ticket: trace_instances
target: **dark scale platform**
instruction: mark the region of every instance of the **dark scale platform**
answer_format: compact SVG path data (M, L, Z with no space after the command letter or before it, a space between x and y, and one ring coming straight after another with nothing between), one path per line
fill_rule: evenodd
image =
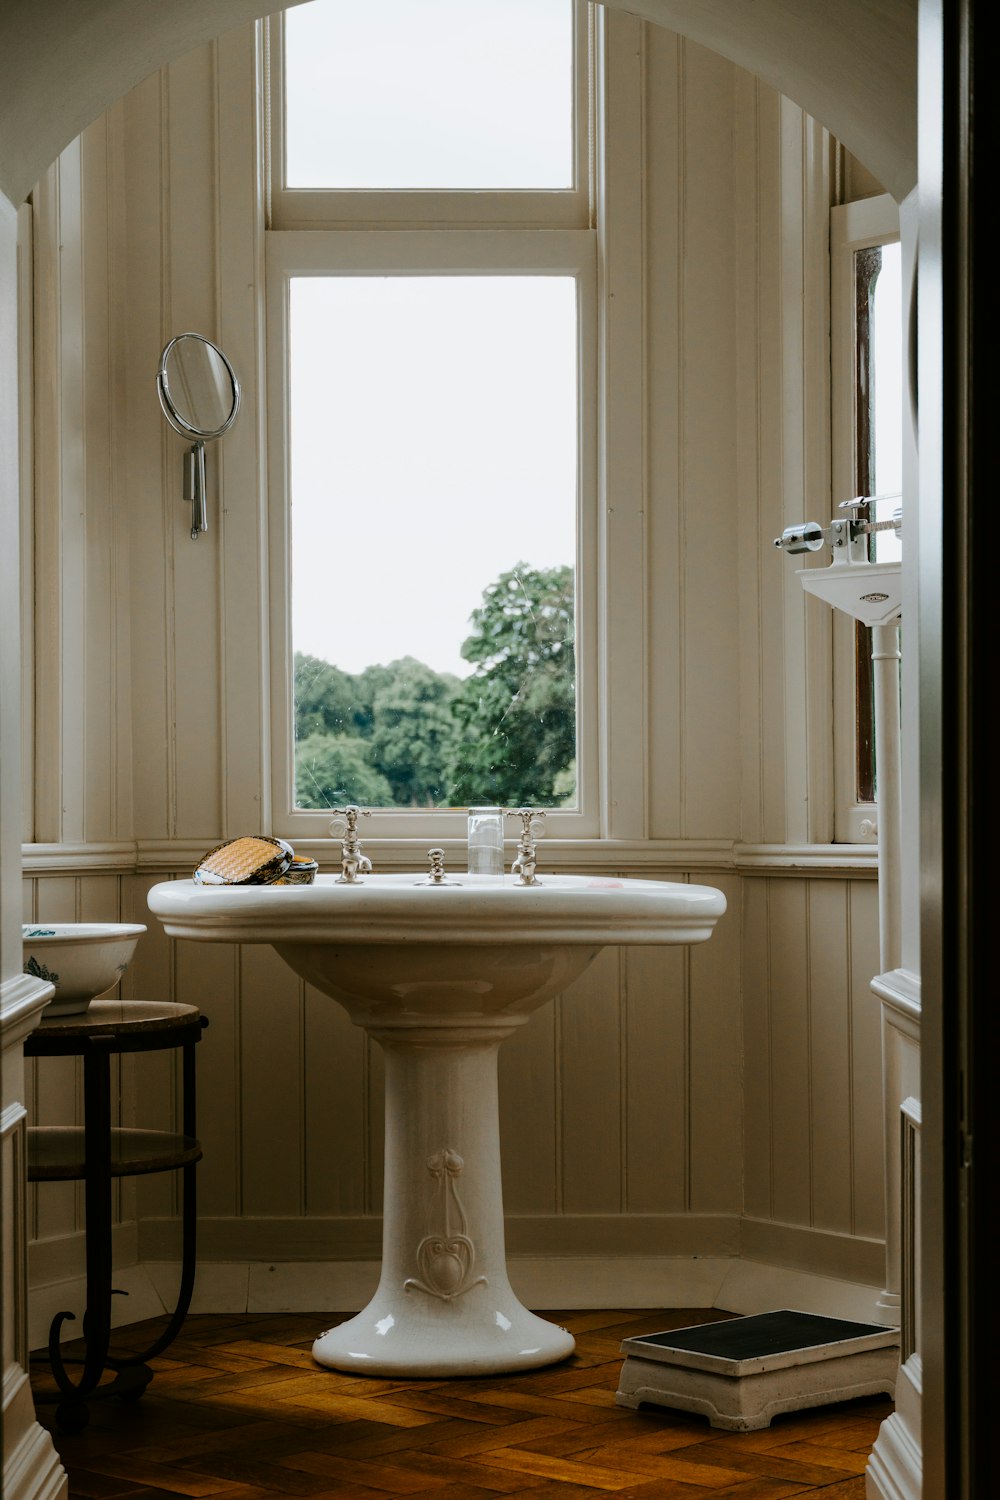
M899 1360L899 1329L788 1310L782 1310L626 1339L621 1346L625 1359L616 1396L618 1404L635 1409L646 1403L704 1414L715 1427L739 1431L764 1429L777 1414L879 1393L893 1395Z

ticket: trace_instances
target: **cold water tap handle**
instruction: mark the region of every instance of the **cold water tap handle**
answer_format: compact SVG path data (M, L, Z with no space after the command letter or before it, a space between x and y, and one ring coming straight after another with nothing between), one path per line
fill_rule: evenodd
M522 826L516 854L511 868L512 874L518 875L520 885L535 885L540 884L535 874L536 860L536 840L544 835L544 812L526 807L514 809L507 809L507 815L520 818Z

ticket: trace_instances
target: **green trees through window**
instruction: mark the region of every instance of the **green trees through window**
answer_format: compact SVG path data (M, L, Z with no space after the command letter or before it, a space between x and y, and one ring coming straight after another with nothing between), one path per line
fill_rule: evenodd
M466 678L436 672L410 655L353 675L312 655L295 654L295 802L302 809L323 809L351 802L372 807L445 808L491 803L573 806L576 802L574 575L570 566L541 569L518 563L485 590L460 653L474 668Z

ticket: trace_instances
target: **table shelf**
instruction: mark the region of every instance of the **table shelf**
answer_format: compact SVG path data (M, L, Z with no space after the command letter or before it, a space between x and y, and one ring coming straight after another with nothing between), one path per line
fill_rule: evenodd
M200 1141L183 1135L154 1129L131 1129L112 1127L110 1134L110 1174L112 1178L153 1174L176 1169L198 1161L202 1154ZM28 1181L61 1181L86 1179L86 1129L78 1126L56 1126L52 1127L29 1127L27 1134Z

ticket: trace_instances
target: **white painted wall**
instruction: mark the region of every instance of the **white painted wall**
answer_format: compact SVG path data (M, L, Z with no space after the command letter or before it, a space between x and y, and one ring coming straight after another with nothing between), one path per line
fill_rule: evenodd
M645 433L643 681L620 686L647 696L645 840L565 858L722 886L731 910L710 944L692 953L611 951L502 1050L501 1101L510 1250L517 1256L744 1256L881 1285L882 1161L868 1146L880 1134L878 1009L867 987L879 964L871 854L805 846L830 835L828 611L806 598L770 542L829 481L824 264L829 139L789 101L717 56L656 27L644 27L641 426ZM25 916L143 919L147 886L190 867L219 838L267 824L267 752L259 731L266 635L263 417L258 372L260 228L256 205L253 34L239 30L152 75L70 146L36 190L35 676L38 699ZM377 1050L268 952L169 944L152 925L127 981L134 994L197 1002L211 1021L200 1050L202 1255L219 1260L362 1260L378 1254L381 1157L381 1068ZM178 488L182 441L166 428L152 382L162 343L185 327L219 338L245 383L241 419L213 453L215 528L193 546ZM33 1271L39 1285L72 1273L80 1261L81 1208L73 1186L47 1186L32 1198ZM119 1257L170 1258L176 1246L176 1202L168 1179L123 1189ZM125 1070L121 1110L142 1124L160 1125L177 1104L168 1057ZM72 1118L79 1088L70 1064L34 1063L29 1105L45 1120Z

